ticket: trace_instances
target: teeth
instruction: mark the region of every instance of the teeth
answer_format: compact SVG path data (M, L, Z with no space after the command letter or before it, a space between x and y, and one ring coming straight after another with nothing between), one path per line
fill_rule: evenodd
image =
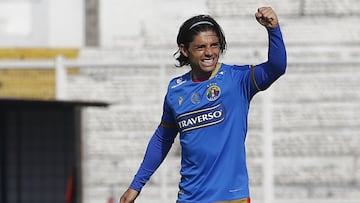
M212 64L213 60L214 59L204 59L203 62L207 64Z

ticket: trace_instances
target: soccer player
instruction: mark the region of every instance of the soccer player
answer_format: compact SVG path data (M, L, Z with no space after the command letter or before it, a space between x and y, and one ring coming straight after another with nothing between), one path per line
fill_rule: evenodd
M175 54L179 66L189 65L192 69L187 73L170 81L163 105L163 113L161 122L150 140L143 161L130 186L120 199L120 203L130 203L135 201L142 188L164 159L173 144L175 138L179 133L181 148L181 175L177 203L207 203L220 202L245 203L250 202L249 183L246 164L245 141L248 126L247 120L250 101L255 94L267 88L285 72L287 62L285 47L276 14L271 7L262 7L257 10L255 16L258 22L266 28L269 37L268 58L266 62L256 65L231 65L220 63L219 58L226 48L226 41L222 30L218 23L209 15L199 15L191 18L184 22L180 28L177 38L178 50Z

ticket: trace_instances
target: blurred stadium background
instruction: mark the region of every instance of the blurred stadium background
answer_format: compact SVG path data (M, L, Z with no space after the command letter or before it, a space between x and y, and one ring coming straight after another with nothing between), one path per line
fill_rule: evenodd
M256 96L251 107L247 143L248 162L253 203L287 202L336 203L360 203L360 59L360 0L337 0L200 0L196 1L150 0L117 1L113 0L64 0L60 1L40 0L1 0L0 5L0 114L0 164L0 203L43 202L114 203L127 188L142 159L148 141L160 120L163 99L167 83L172 77L187 72L188 68L175 68L172 55L176 50L176 36L180 24L190 16L200 13L212 14L224 28L229 47L221 61L228 63L260 63L267 58L267 32L258 25L253 16L258 6L271 5L278 13L288 53L288 72L265 93ZM179 158L180 150L178 140L163 164L145 187L137 203L162 203L175 202L179 178ZM71 110L70 118L56 111L69 106ZM63 126L73 125L70 138ZM42 107L53 108L45 113L38 113ZM63 143L58 149L54 143Z

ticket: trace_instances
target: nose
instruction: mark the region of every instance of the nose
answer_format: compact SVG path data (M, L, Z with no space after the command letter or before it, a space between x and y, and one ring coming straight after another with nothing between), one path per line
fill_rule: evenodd
M205 56L212 56L213 52L213 51L210 46L207 46L205 49Z

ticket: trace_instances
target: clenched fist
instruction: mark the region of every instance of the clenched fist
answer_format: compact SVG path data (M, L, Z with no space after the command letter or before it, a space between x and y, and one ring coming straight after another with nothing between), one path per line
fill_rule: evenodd
M276 14L272 8L270 7L260 7L256 13L255 16L258 22L262 25L268 28L276 28L278 25L278 19Z

